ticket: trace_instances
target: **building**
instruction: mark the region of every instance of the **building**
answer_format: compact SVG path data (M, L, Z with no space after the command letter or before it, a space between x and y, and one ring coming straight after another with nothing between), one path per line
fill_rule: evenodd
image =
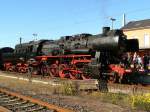
M147 20L133 21L132 21L127 24L123 27L122 28L124 32L127 36L128 39L133 39L135 38L139 40L139 48L142 49L150 49L150 19L145 19Z

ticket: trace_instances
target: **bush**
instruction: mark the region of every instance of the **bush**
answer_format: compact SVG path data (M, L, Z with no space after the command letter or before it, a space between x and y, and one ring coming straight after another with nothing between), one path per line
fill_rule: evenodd
M150 112L150 92L149 94L139 95L128 95L120 93L105 93L95 92L90 95L96 99L98 99L103 102L106 102L119 105L125 107L129 107L134 110L136 111L137 110L144 110L148 112Z
M150 92L149 94L139 95L135 95L131 96L131 105L133 109L140 109L148 111L150 111Z
M61 89L60 92L61 93L64 95L78 95L78 85L75 83L63 83L60 88Z

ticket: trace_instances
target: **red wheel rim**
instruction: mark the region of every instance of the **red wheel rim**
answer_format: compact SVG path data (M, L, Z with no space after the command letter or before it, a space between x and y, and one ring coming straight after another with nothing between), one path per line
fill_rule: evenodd
M59 67L59 77L64 78L68 78L69 76L69 75L65 73L64 69L68 68L66 67L68 66L64 64L60 64Z
M55 77L58 77L59 75L59 68L57 64L53 64L50 66L50 70L51 74Z

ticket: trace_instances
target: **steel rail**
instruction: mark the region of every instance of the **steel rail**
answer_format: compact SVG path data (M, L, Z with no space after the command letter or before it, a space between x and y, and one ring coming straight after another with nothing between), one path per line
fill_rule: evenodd
M18 98L22 99L26 101L30 101L31 102L39 105L45 107L49 109L52 109L56 111L57 112L74 112L71 110L67 109L51 104L50 104L46 102L42 101L38 99L37 99L27 96L22 95L18 93L9 91L5 89L0 88L0 92L3 93L7 94L11 96L14 96Z

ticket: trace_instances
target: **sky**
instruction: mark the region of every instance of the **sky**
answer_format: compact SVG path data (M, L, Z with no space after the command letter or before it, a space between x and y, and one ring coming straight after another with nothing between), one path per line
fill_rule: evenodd
M22 37L22 42L27 42L32 40L47 39L58 39L62 36L71 35L82 33L87 33L96 34L101 33L102 26L111 26L110 17L117 19L114 23L114 28L122 28L122 17L123 13L126 13L126 22L146 19L150 19L150 0L0 0L0 47L13 47L19 43L19 38ZM37 36L33 36L33 34L37 34Z

